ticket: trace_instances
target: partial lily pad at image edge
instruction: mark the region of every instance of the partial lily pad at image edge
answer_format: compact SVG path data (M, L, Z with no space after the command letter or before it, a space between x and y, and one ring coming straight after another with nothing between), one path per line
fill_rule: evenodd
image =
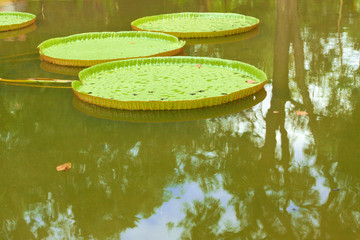
M0 32L13 30L23 28L30 25L35 22L35 20L36 16L34 14L19 12L0 12Z

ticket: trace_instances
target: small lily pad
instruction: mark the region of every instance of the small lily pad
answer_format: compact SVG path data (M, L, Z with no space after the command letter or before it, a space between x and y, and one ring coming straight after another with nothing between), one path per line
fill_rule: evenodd
M23 28L30 25L35 22L35 20L36 16L34 14L19 12L0 12L0 32L3 31L7 31L16 29Z

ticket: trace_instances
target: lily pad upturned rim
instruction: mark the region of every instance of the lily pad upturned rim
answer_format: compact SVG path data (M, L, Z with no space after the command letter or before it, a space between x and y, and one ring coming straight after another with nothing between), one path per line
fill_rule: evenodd
M93 32L76 34L68 36L49 39L41 43L38 47L40 56L42 60L55 64L59 65L68 66L87 67L103 63L112 61L132 59L159 56L170 56L175 55L183 51L186 41L180 40L176 37L168 34L160 33L145 32L123 31L118 32ZM178 48L164 52L160 52L156 54L152 55L148 55L137 57L118 58L110 59L88 60L66 59L57 58L45 55L43 51L47 48L51 47L55 45L75 41L84 40L96 38L104 38L115 37L113 36L121 38L146 38L159 39L171 42L178 43Z
M11 37L15 37L23 34L27 34L31 32L32 32L37 29L37 27L36 23L33 23L29 25L18 29L15 29L7 31L0 31L0 39L10 38Z
M239 42L245 41L253 38L257 36L260 32L258 28L254 29L244 33L234 34L234 35L218 37L206 38L190 38L186 39L186 45L194 45L201 44L205 45L216 44L221 44Z
M106 108L85 102L74 96L72 103L75 108L81 112L89 116L101 119L105 119L115 121L120 121L142 123L149 123L182 122L200 120L220 117L239 113L258 104L264 100L267 94L265 90L261 89L260 91L254 94L255 98L252 96L248 96L242 99L236 100L223 105L219 105L208 107L175 111L135 111L116 109Z
M82 100L89 103L104 107L111 108L133 110L175 110L199 108L222 104L236 100L253 94L261 90L267 81L267 77L265 73L259 69L249 64L238 61L221 59L219 58L195 57L176 57L164 57L146 58L118 61L101 64L82 70L79 74L80 81L76 81L72 82L72 87L76 96ZM125 68L133 66L141 67L141 65L157 65L162 64L170 65L171 64L187 64L191 65L204 64L222 67L237 70L241 69L246 74L257 80L258 83L248 88L243 89L221 96L217 96L191 100L158 101L122 101L94 96L77 91L78 88L82 85L86 78L98 72L105 71L110 71L114 69Z
M137 31L160 32L170 34L180 38L200 38L217 37L231 35L235 34L249 31L257 27L260 22L260 20L254 17L236 13L230 13L208 12L182 12L180 13L162 14L158 15L148 16L137 19L131 22L132 28ZM244 18L252 23L252 25L247 27L243 27L227 30L223 30L212 32L172 32L153 30L142 29L139 25L143 23L160 19L171 18L175 17L182 18L196 17L229 18L237 18L241 17Z
M72 76L76 76L77 77L80 71L86 68L86 67L67 66L54 64L46 61L42 61L40 64L40 68L45 71L47 72L59 74Z
M0 32L4 31L8 31L18 29L23 28L32 24L35 22L36 17L34 14L22 12L0 12L0 16L3 15L12 15L22 17L27 19L24 22L20 23L4 25L0 25Z

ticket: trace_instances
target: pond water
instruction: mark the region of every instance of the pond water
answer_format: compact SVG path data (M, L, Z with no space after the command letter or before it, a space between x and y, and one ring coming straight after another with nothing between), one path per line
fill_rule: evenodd
M84 104L75 98L71 89L37 88L0 84L0 239L360 239L360 88L360 0L323 1L303 0L211 0L155 0L151 1L69 0L14 1L0 0L0 11L23 11L37 14L37 25L11 36L0 33L0 77L15 79L37 77L76 79L77 69L61 68L41 62L37 53L37 45L46 39L84 32L131 30L130 22L140 17L157 14L190 11L236 12L261 18L259 28L242 35L215 39L189 40L183 54L190 56L206 56L237 60L249 63L265 71L269 79L264 90L252 97L233 103L206 109L172 112L136 112L103 110ZM72 162L72 170L57 173L56 166L67 162ZM29 54L11 58L4 57L25 53ZM297 115L297 111L306 111L308 115Z

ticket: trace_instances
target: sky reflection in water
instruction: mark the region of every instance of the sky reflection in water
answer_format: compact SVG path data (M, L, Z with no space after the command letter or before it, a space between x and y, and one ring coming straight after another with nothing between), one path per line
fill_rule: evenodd
M271 1L193 1L181 0L148 2L144 1L6 1L0 2L1 11L17 10L35 13L38 17L36 28L16 36L0 37L0 57L35 51L38 44L49 38L84 32L130 30L130 22L139 17L170 12L193 11L218 11L239 12L261 18L260 28L245 38L214 42L193 42L185 48L184 55L219 57L247 62L265 71L270 79L260 100L219 110L219 115L209 112L181 115L183 122L153 123L133 123L130 116L108 120L73 102L73 93L69 90L29 88L0 84L0 202L0 239L225 239L358 239L360 218L359 203L359 174L360 98L359 84L360 62L359 30L360 4L359 0L319 1L275 0ZM12 58L17 61L0 61L1 78L43 77L76 79L73 69L60 69L40 65L37 54ZM73 162L72 170L57 173L54 167L65 162ZM299 117L295 111L307 111L308 115Z

